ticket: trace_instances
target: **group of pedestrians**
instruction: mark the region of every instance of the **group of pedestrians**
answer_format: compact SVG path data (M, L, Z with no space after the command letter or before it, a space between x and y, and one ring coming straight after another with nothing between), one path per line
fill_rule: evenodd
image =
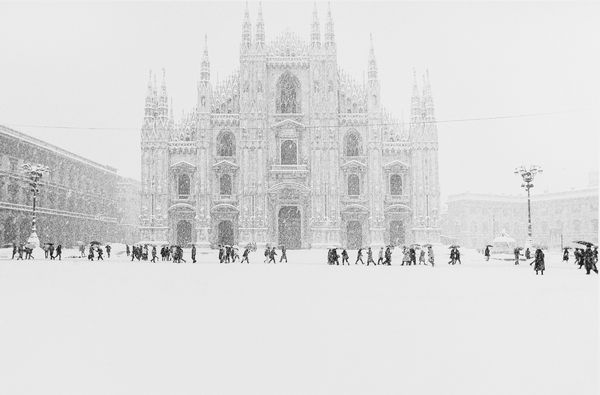
M380 247L378 260L376 263L373 258L373 251L371 247L366 248L367 258L366 264L368 267L371 263L374 265L384 265L391 266L392 258L392 246L387 246L386 248ZM327 263L330 265L340 265L339 259L342 258L341 265L350 265L349 260L349 255L346 248L343 248L341 254L338 254L338 248L331 248L328 250ZM364 265L365 263L363 259L363 252L365 248L358 248L357 255L355 262L355 266L360 262Z
M22 260L27 260L34 259L33 254L33 249L31 245L26 244L22 244L13 243L12 250L12 255L11 259ZM57 257L60 261L62 258L62 245L58 244L55 248L53 244L48 243L43 245L42 249L44 249L45 259L55 260Z
M575 264L579 266L579 270L580 268L585 267L587 276L593 271L598 274L597 264L598 262L598 246L594 246L593 249L591 244L587 244L586 249L580 248L575 248L573 253L575 260ZM568 263L569 259L569 247L563 249L563 261Z
M265 249L264 254L265 258L264 263L270 264L269 263L277 264L276 257L277 255L276 248L267 246ZM287 252L286 248L284 245L280 246L281 255L278 263L282 263L285 259L285 263L288 263L287 256Z

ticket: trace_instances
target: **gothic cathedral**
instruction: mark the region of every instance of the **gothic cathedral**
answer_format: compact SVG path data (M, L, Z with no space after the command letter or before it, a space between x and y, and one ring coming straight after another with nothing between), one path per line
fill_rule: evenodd
M197 107L176 122L170 108L164 76L160 88L150 79L145 104L145 116L141 132L142 172L141 236L144 241L206 247L223 244L285 245L288 249L342 247L353 249L364 246L401 245L416 242L438 242L440 233L439 222L440 192L439 188L437 130L428 73L424 75L422 91L414 80L409 124L398 122L385 111L380 102L380 85L372 40L368 60L368 80L358 84L338 67L333 22L329 9L322 39L317 10L314 10L309 43L288 30L267 44L260 7L253 36L249 13L246 7L242 31L239 69L216 86L211 83L209 58L206 42L197 87Z

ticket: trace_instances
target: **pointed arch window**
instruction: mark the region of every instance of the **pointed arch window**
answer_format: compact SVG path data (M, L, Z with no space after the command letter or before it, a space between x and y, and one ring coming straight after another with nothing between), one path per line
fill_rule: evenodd
M284 72L277 83L276 106L277 113L296 113L300 112L300 84L297 78L289 72Z
M350 174L348 177L348 195L351 196L359 196L360 194L360 179L359 175L355 174Z
M361 145L360 136L355 132L349 132L346 136L345 146L345 150L346 156L360 156L361 149Z
M232 133L227 131L228 132L222 132L217 139L217 156L235 156L235 139Z
M297 155L298 157L297 149L297 145L295 141L291 140L284 140L281 145L281 165L297 165Z
M219 181L220 191L220 195L232 195L232 183L231 176L228 174L223 174L222 176L221 174Z
M191 188L190 181L190 177L186 174L180 174L178 177L178 195L179 199L185 199L189 198Z
M402 195L402 178L400 174L392 174L390 177L390 194L393 196L398 196Z

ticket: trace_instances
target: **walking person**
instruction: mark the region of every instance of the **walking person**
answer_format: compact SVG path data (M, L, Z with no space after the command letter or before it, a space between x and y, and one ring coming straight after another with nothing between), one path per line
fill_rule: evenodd
M527 260L531 258L530 251L528 247L527 247L525 251L525 259Z
M425 252L425 250L423 249L421 249L419 257L419 265L424 264L426 265Z
M154 263L157 261L157 251L156 246L153 245L152 248L151 253L152 257L151 262Z
M567 262L568 264L569 258L569 253L568 248L564 248L563 251L563 262Z
M128 244L126 244L126 256L129 257L130 255L130 248Z
M485 259L487 261L489 261L490 257L490 251L489 246L486 246L484 253Z
M239 263L244 263L242 262L246 261L248 265L249 263L249 258L250 248L248 247L246 247L242 255L242 261Z
M272 247L272 248L269 254L269 259L268 263L274 262L272 263L275 264L276 264L275 256L277 255L275 247Z
M519 265L520 255L520 250L517 246L517 248L515 248L513 252L514 252L515 265Z
M434 267L435 260L434 259L434 254L433 249L431 245L427 246L428 250L429 261L432 267Z
M288 263L287 258L286 252L286 248L285 245L282 245L281 247L281 251L280 264L285 258L285 262Z
M106 247L107 258L110 258L111 246L107 244Z
M16 243L13 242L12 255L11 259L14 259L15 255L17 255L18 248L17 247Z
M100 261L98 260L103 260L103 250L99 245L98 248L97 253L98 255L97 260Z
M447 263L454 265L455 263L456 257L455 253L455 249L453 246L450 250L450 261Z
M590 245L589 244L584 252L583 257L583 258L586 271L586 275L589 275L591 271L593 271L597 274L599 273L598 272L595 261L594 253L592 250Z
M541 249L537 249L535 253L535 257L534 260L529 264L531 265L535 263L534 268L537 276L540 270L543 276L545 268L544 255L543 251Z
M91 244L88 251L88 260L93 261L94 259L94 252L93 247Z
M364 264L364 261L362 259L362 248L359 248L357 254L357 258L355 264L357 264L360 259L361 264Z
M410 265L411 260L410 256L410 252L408 248L404 246L403 249L402 254L403 252L402 264L401 264L402 266L407 265L407 266Z
M410 260L411 264L416 265L416 252L413 246L411 246L409 250L410 258Z
M194 243L192 246L191 253L192 263L196 263L196 247Z
M383 245L380 249L379 254L377 265L384 263L384 249Z
M59 244L56 248L55 253L56 251L56 258L57 256L59 260L61 260L62 252L62 245Z
M349 265L348 259L349 257L346 249L344 248L341 254L342 258L342 265L347 264Z
M18 251L18 256L17 260L23 260L23 255L24 249L23 244L19 244Z
M385 260L384 265L386 264L389 266L391 266L392 258L392 254L390 246L387 246L386 250L385 251Z
M53 260L55 259L54 254L55 249L53 244L52 243L49 247L49 249L48 254L51 260Z
M265 249L264 254L265 258L264 263L268 263L269 262L270 252L270 248L267 246Z
M371 261L375 266L375 261L373 259L373 255L371 247L368 247L367 254L367 267Z

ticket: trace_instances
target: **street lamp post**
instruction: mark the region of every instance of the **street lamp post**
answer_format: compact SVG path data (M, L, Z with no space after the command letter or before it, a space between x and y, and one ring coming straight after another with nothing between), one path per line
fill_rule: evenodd
M33 245L35 249L40 247L40 242L37 235L36 222L36 201L39 190L39 183L44 174L49 173L49 168L45 165L26 163L22 165L22 169L29 182L29 184L33 193L32 212L32 225L31 234L26 243Z
M530 248L532 241L532 235L531 212L530 189L534 186L532 182L536 174L543 172L542 167L535 165L531 165L528 170L525 166L521 166L515 169L514 173L520 175L524 181L521 185L527 192L528 223L528 229L527 227L528 236L527 243Z

